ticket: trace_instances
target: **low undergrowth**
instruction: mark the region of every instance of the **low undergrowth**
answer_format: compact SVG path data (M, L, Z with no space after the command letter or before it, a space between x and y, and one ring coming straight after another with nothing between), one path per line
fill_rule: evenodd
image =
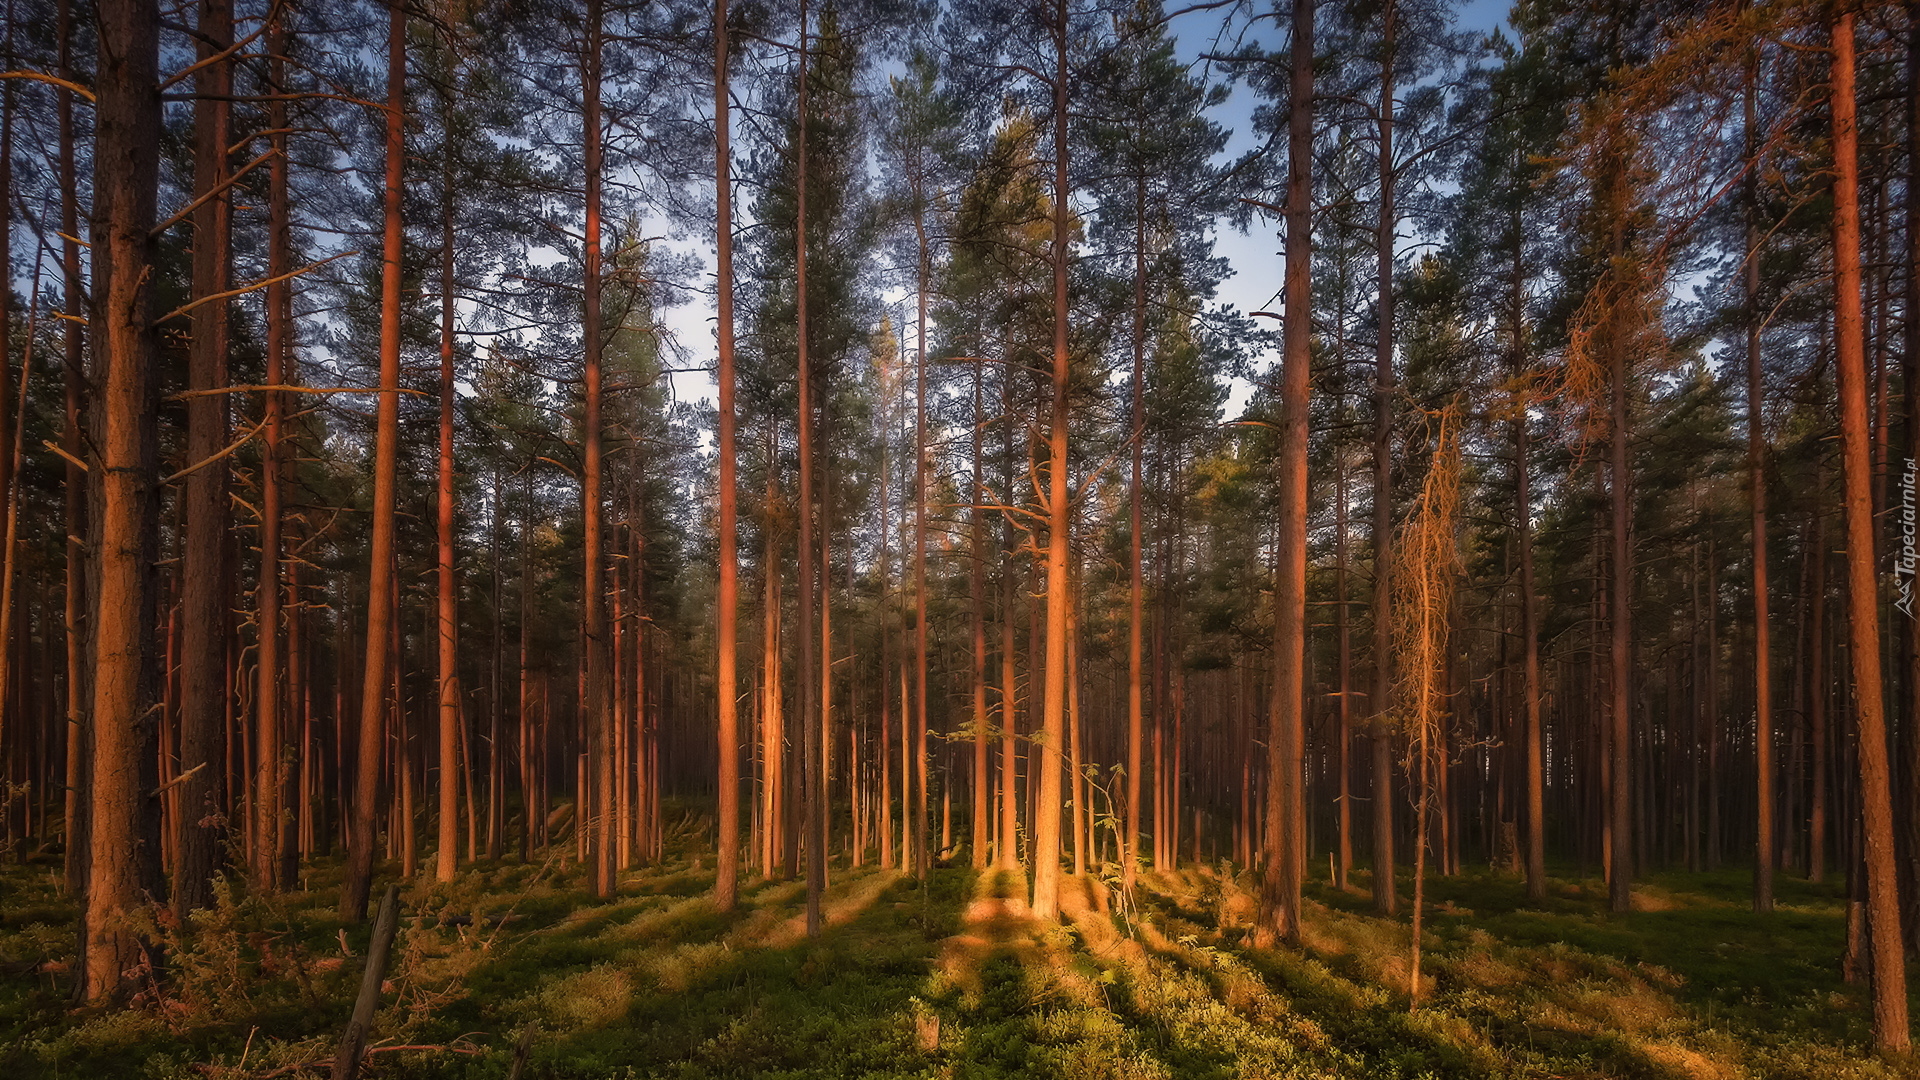
M1094 879L1068 879L1060 923L1032 919L1020 874L941 867L923 884L892 870L835 870L819 937L808 938L798 883L753 881L730 913L710 901L711 873L689 849L661 866L627 873L614 900L595 901L579 868L562 856L469 869L448 885L412 882L365 1075L426 1080L507 1077L517 1040L528 1038L527 1079L745 1077L1132 1078L1647 1078L1897 1078L1900 1067L1867 1056L1864 997L1837 976L1843 911L1837 888L1782 881L1778 912L1753 916L1738 872L1659 876L1640 885L1634 912L1613 917L1597 881L1557 880L1546 902L1529 903L1518 880L1483 872L1432 881L1420 1008L1409 1009L1407 918L1377 918L1362 890L1310 889L1301 947L1253 948L1254 879L1229 865L1144 875L1127 911ZM0 1064L7 1077L256 1080L323 1076L358 983L368 929L333 914L339 867L310 867L305 890L263 899L223 885L214 906L181 927L156 914L149 929L169 957L154 990L129 1007L100 1011L70 1004L75 910L58 895L56 868L30 863L0 870Z

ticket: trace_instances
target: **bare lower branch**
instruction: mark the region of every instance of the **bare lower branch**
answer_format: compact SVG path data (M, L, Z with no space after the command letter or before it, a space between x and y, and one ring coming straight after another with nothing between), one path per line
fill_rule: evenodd
M339 259L358 254L358 250L341 253L290 272L261 280L250 285L199 298L177 308L155 321L156 325L188 313L205 304L250 293L310 272Z
M83 98L90 103L97 101L94 93L77 83L44 73L24 70L0 72L0 79L23 79L44 82L69 91Z

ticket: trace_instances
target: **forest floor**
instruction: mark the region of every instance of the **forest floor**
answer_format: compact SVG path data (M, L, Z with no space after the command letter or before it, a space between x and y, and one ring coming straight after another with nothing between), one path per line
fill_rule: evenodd
M1839 886L1782 880L1779 910L1764 918L1748 911L1746 872L1655 875L1637 885L1635 911L1612 917L1600 882L1555 879L1549 901L1530 905L1518 880L1482 871L1431 880L1422 1006L1408 1010L1407 918L1376 918L1362 889L1311 888L1302 948L1249 948L1253 877L1222 866L1143 876L1130 911L1117 911L1087 879L1069 879L1062 925L1031 919L1019 874L938 868L924 886L897 871L835 869L819 939L806 939L800 883L749 881L734 912L722 915L708 899L713 877L688 839L665 865L625 875L617 898L596 902L571 863L504 864L404 890L400 936L364 1076L415 1078L507 1077L517 1041L528 1038L525 1080L601 1077L1030 1077L1096 1080L1164 1078L1782 1078L1897 1077L1901 1070L1867 1056L1863 994L1837 976L1844 918ZM154 928L171 950L165 990L131 1009L76 1011L69 1004L74 908L57 897L57 862L42 858L0 872L0 1076L225 1080L322 1077L353 998L369 930L334 915L338 867L312 869L306 891L260 900L228 890L188 928Z

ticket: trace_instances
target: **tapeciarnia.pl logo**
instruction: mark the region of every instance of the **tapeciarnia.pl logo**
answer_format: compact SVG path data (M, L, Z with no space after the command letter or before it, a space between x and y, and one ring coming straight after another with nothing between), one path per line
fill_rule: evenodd
M1901 539L1899 553L1893 568L1898 596L1896 606L1910 618L1914 618L1914 591L1917 559L1916 554L1916 511L1915 490L1917 469L1915 459L1906 458L1901 478L1901 499L1900 517Z

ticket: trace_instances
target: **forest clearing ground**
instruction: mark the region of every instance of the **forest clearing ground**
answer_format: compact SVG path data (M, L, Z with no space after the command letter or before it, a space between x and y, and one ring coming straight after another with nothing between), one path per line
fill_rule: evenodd
M1901 1076L1895 1068L1864 1056L1865 1014L1859 992L1839 981L1840 889L1782 880L1780 911L1760 919L1745 909L1745 871L1658 875L1641 884L1635 912L1612 917L1599 882L1558 880L1547 902L1529 906L1519 880L1482 871L1431 881L1423 1008L1407 1010L1407 920L1373 917L1364 894L1310 887L1302 949L1247 948L1256 879L1226 866L1143 874L1130 911L1093 878L1066 878L1061 925L1032 918L1024 873L941 868L923 885L896 870L834 870L820 939L807 940L799 883L748 879L735 912L720 913L708 898L713 874L688 845L664 866L625 874L617 898L596 902L570 860L469 870L450 885L413 884L373 1044L436 1047L374 1056L370 1077L503 1077L518 1033L535 1031L528 1077L1056 1077L1065 1080L1478 1077L1703 1080ZM152 928L170 948L169 978L156 998L114 1013L68 1011L74 911L56 896L57 866L41 860L0 872L0 1067L11 1077L247 1078L322 1075L292 1067L326 1060L350 1002L367 931L332 915L337 866L314 867L305 892L261 900L228 890L187 929Z

